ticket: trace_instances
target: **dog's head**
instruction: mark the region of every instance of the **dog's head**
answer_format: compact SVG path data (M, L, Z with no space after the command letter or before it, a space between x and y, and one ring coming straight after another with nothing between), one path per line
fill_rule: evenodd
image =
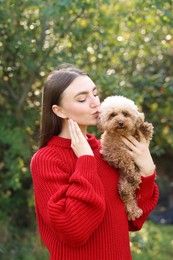
M138 108L133 101L125 97L121 96L110 96L105 99L101 104L100 109L100 113L98 123L98 127L100 130L109 132L110 134L117 133L121 134L121 135L129 133L130 134L134 132L144 121L144 114L138 111Z

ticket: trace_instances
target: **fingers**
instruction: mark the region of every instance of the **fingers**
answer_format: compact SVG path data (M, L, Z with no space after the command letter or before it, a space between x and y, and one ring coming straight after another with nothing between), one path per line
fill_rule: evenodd
M144 140L142 136L142 140L139 141L134 138L133 136L129 136L128 138L122 137L121 138L123 142L126 146L128 150L127 151L133 159L139 156L143 156L141 155L145 153L143 152L149 151L148 145L145 139L145 138L144 136Z
M127 147L132 151L134 150L137 145L138 141L136 139L129 137L128 138L128 139L124 137L121 137L122 140Z
M85 137L84 136L79 127L78 124L71 119L68 120L69 125L69 129L71 140L71 146L73 150L77 157L84 155L90 155L94 156L93 152Z
M137 139L132 136L129 136L125 137L122 138L126 139L129 143L130 145L130 143L133 144L133 146L137 146L138 142L139 143ZM126 141L126 143L127 143L127 142Z
M82 133L80 128L76 122L71 119L67 120L69 121L69 130L72 143L72 144L76 143L76 144L80 142L80 143L82 142L86 142L86 139L83 133Z
M144 144L147 144L148 147L150 142L148 139L147 141L144 135L141 131L138 131L140 139L140 142Z
M138 167L140 169L141 175L145 176L149 176L150 175L154 172L155 166L150 153L149 149L148 145L149 147L148 141L146 141L145 137L140 131L139 133L140 141L136 140L133 136L123 137L121 137L122 140L125 145L126 145L128 154L129 154L134 161L135 163Z
M138 131L138 132L140 138L140 142L145 143L147 142L145 137L143 133L140 131Z
M71 141L71 146L76 155L78 156L78 148L80 145L80 139L81 141L80 135L81 133L76 122L71 119L68 120L69 126L69 130Z
M140 144L144 144L148 143L146 140L145 136L139 131L138 130L139 138L139 142L135 137L128 135L130 136L124 137L122 137L132 143L134 146L138 146Z
M77 140L78 136L78 134L79 134L77 130L78 130L77 127L77 123L75 122L71 119L68 120L69 124L69 128L70 136L72 140Z
M144 147L148 147L148 146L145 139L143 140L138 141L137 139L132 136L128 136L127 138L125 137L121 137L121 138L123 142L127 147L129 149L131 156L133 152L133 154L137 154L144 149L146 148Z

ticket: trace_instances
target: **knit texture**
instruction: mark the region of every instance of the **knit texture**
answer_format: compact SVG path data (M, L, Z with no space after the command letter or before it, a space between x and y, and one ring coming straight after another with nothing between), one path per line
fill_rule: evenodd
M46 147L42 148L33 155L31 162L31 169L34 187L36 213L40 235L43 241L50 253L50 260L131 260L129 237L129 231L135 231L140 230L144 222L157 203L159 194L158 189L154 181L155 177L155 173L148 177L142 177L142 181L140 188L137 192L138 205L143 209L143 215L138 219L134 221L128 221L124 206L119 196L117 188L119 177L118 171L104 162L100 150L100 142L92 135L88 134L88 141L94 153L94 157L89 155L85 155L78 158L76 156L71 148L71 140L55 136L49 141Z

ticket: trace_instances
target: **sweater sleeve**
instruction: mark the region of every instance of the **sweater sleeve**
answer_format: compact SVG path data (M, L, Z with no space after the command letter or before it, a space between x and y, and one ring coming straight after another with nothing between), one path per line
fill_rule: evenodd
M57 232L63 242L67 243L73 246L79 246L85 243L96 228L98 227L102 220L105 212L105 206L104 187L97 173L97 168L96 159L92 156L87 155L79 157L77 160L74 172L70 174L64 171L62 165L58 158L54 158L53 154L48 158L38 155L33 158L31 164L31 170L33 178L35 199L36 202L37 214L41 214L42 218L50 228Z
M156 172L154 172L151 176L145 177L142 176L142 182L140 186L139 190L137 190L136 197L137 197L138 205L143 211L143 213L141 217L133 221L129 221L129 230L132 231L137 231L141 229L145 221L151 212L155 207L157 204L159 196L159 191L158 187L154 181L156 176Z

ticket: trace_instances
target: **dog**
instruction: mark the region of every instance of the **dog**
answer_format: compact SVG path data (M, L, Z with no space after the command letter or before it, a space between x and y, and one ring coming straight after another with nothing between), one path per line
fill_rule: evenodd
M115 95L117 96L109 96L101 103L99 116L98 121L98 127L103 133L101 137L101 151L100 151L103 156L104 160L117 169L120 175L118 186L118 190L120 197L124 203L127 214L129 220L134 220L142 215L143 212L141 208L138 207L136 198L135 193L139 186L141 182L141 175L139 169L129 154L126 146L121 139L122 136L127 137L130 135L135 137L140 142L139 130L144 135L148 143L151 141L153 134L153 127L152 123L144 122L144 113L140 112L136 104L132 100L125 97Z

